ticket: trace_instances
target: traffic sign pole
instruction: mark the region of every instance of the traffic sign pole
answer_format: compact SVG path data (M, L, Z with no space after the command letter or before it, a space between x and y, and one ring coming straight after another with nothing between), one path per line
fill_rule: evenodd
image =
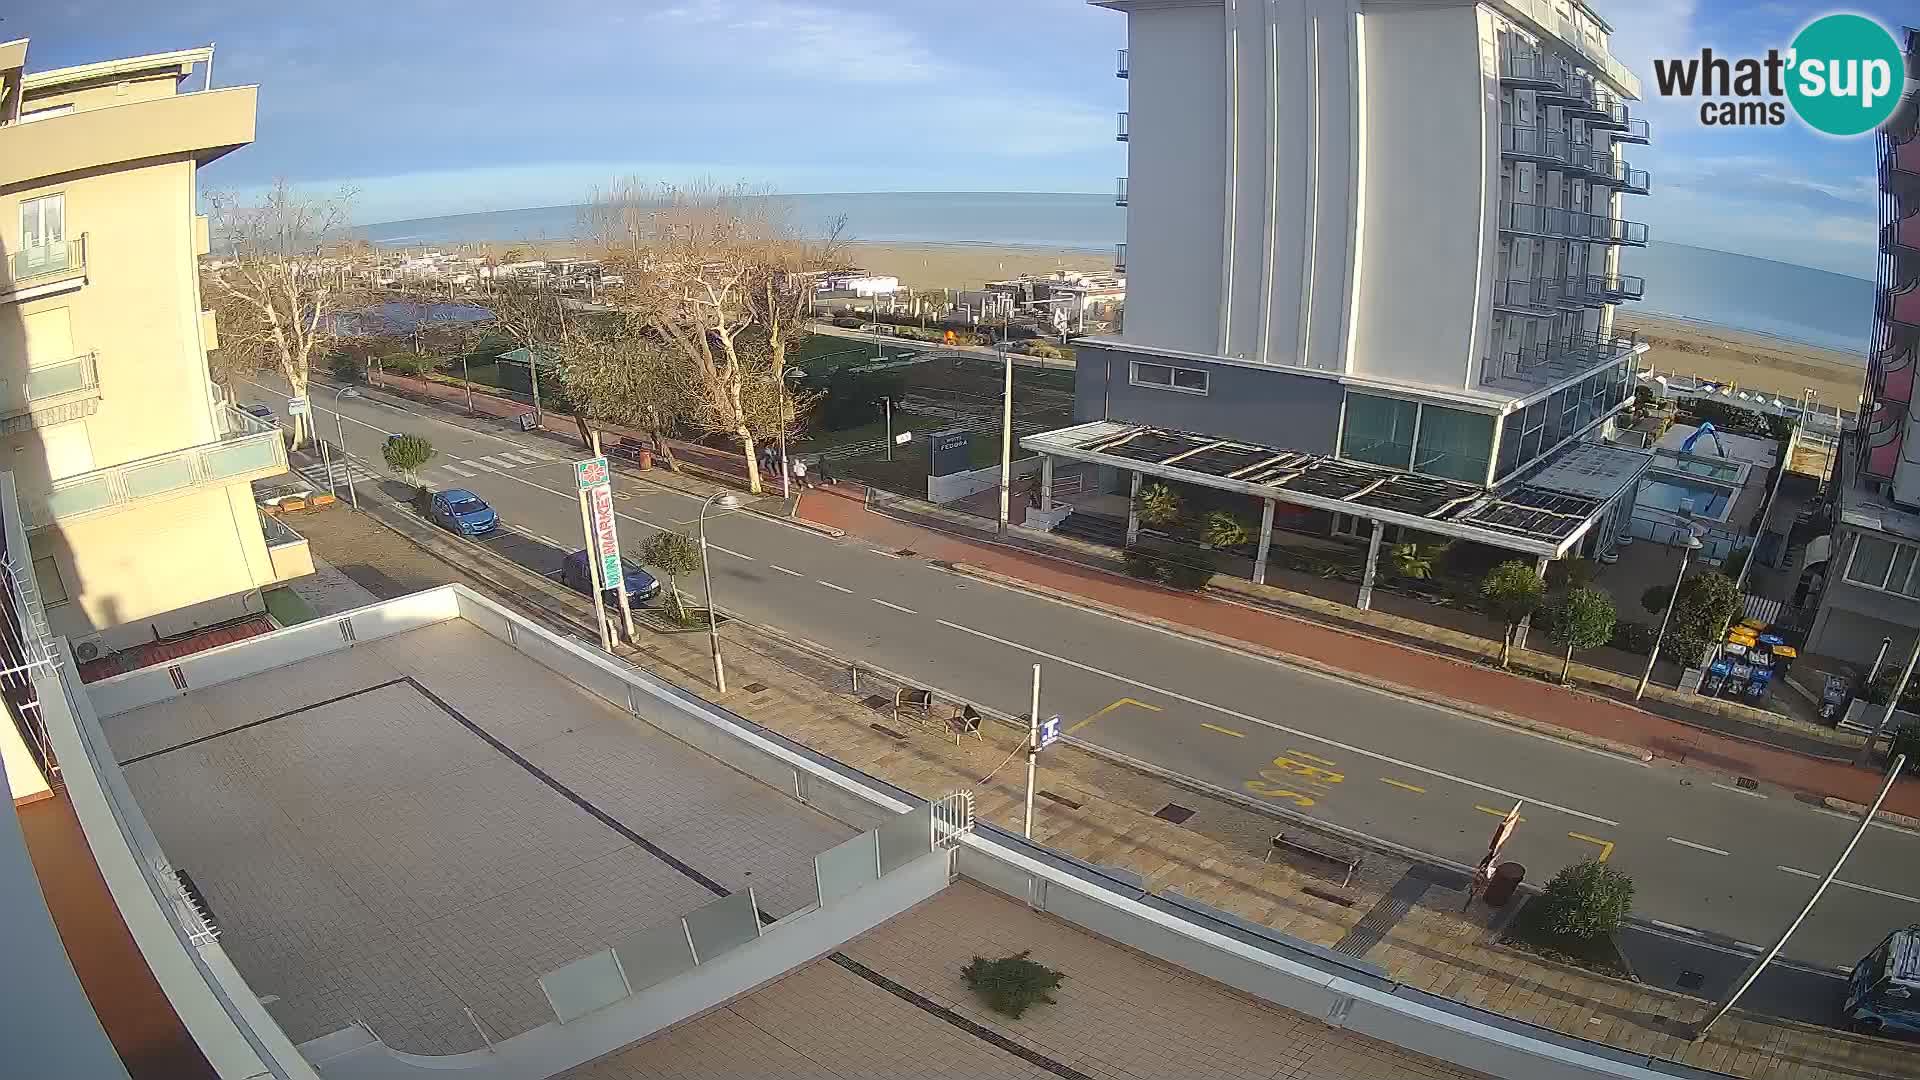
M1040 664L1032 665L1032 689L1029 736L1027 759L1027 778L1023 832L1024 837L1031 840L1032 834L1037 759L1040 747L1040 719L1038 714L1040 686Z

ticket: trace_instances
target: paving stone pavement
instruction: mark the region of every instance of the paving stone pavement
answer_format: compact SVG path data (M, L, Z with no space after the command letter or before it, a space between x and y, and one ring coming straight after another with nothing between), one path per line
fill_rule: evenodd
M1438 882L1429 886L1365 957L1408 985L1584 1038L1741 1077L1822 1080L1920 1076L1920 1058L1912 1046L1736 1012L1699 1043L1689 1042L1680 1027L1705 1011L1698 1000L1552 963L1496 943L1504 915L1477 903L1463 916L1464 893ZM1040 786L1081 805L1076 809L1042 800L1036 813L1035 840L1078 857L1138 873L1155 892L1169 889L1328 948L1340 943L1406 872L1410 863L1373 855L1347 890L1310 868L1263 860L1275 820L1063 745L1048 753ZM1006 765L1023 738L1009 729L989 728L984 739L955 743L940 732L902 726L903 740L873 730L895 722L861 703L844 683L846 671L734 627L727 632L732 693L715 699L747 718L923 797L971 788L980 818L1018 830L1024 802L1022 770ZM375 529L355 541L373 546L336 552L315 537L314 550L339 565L382 565L399 580L451 580L461 575L394 534ZM670 681L712 698L704 637L660 634L629 658ZM1180 826L1153 815L1170 801L1197 811ZM1349 907L1314 896L1308 890L1351 898Z

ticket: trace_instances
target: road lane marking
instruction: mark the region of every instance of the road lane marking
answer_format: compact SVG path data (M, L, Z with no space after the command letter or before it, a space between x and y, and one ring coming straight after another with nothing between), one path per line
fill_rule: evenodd
M557 546L559 542L553 538L544 534L535 534L537 538L549 544Z
M1668 841L1681 846L1721 856L1729 856L1731 852L1669 835Z
M1511 811L1475 804L1474 809L1485 814L1505 819ZM1518 817L1517 822L1523 823L1527 820L1525 817Z
M1610 857L1615 847L1614 842L1590 836L1585 834L1569 832L1568 836L1576 840L1596 845L1600 848L1600 853L1595 861L1605 863Z
M707 544L710 548L746 561L757 561L752 557L717 544Z
M768 564L774 570L790 576L803 577L804 574L784 567L776 564Z
M893 559L898 559L903 558L899 554L885 550L869 548L870 553Z
M496 473L500 471L491 465L485 463L483 459L463 459L460 463L488 473Z
M1650 768L1652 763L1621 756L1616 752L1570 742L1552 735L1526 729L1380 687L1354 683L1350 678L1300 665L1233 645L1073 603L1065 599L1037 593L1013 584L946 571L952 577L964 579L956 582L956 588L966 588L969 581L1122 623L1139 630L1152 632L1283 669L1293 674L1331 683L1498 730L1507 735L1528 737L1552 744L1561 749L1588 753L1629 767ZM1275 614L1275 610L1221 596L1208 597L1212 602L1236 606L1268 616L1299 621L1291 616ZM1042 556L1065 561L1062 556Z
M1650 924L1672 932L1694 937L1702 936L1701 931L1656 919L1647 919Z
M512 461L518 464L528 465L537 464L537 459L532 458L523 454L515 452L502 452L499 457Z
M828 588L842 593L851 594L852 590L828 581L820 579L815 579L816 583Z
M1832 884L1862 892L1889 898L1920 904L1920 898L1847 881L1835 878ZM1778 865L1776 869L1795 875L1818 880L1822 875L1786 865Z
M1225 735L1237 738L1245 738L1243 733L1209 723L1202 723L1201 726L1206 729Z
M1331 767L1337 765L1333 761L1319 757L1303 751L1295 750L1289 752L1297 757L1322 765Z
M1422 787L1406 783L1401 781L1386 777L1379 777L1380 782L1402 789L1417 793L1425 794L1426 789Z
M1769 797L1764 794L1757 791L1748 790L1717 782L1713 782L1712 786L1719 789L1751 797L1763 799Z
M1123 706L1132 705L1155 712L1164 711L1158 706L1130 698L1122 698L1104 707L1092 715L1068 728L1066 733L1071 734L1087 726L1112 711Z
M480 460L501 469L509 469L520 463L509 460L505 454L484 456Z
M940 625L1075 668L1234 718L1354 753L1395 766L1464 785L1489 793L1519 800L1611 827L1618 827L1619 822L1527 795L1504 789L1274 722L1059 656L942 619ZM1399 700L1411 700L1386 694Z
M879 598L870 598L874 603L908 614L918 614L916 610Z
M443 464L441 467L460 475L470 477L478 474L463 467L455 462L450 461Z

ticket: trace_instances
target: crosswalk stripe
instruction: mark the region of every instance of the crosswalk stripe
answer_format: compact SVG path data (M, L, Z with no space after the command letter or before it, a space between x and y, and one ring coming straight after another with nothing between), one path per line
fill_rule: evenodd
M521 453L511 452L504 452L497 456L519 464L525 464L530 465L538 463L536 459Z
M474 471L466 469L455 463L447 462L443 467L459 475L470 477L478 474Z
M485 463L485 459L465 459L460 463L487 472L495 472L500 471L490 465Z
M503 455L499 456L485 456L478 460L485 462L502 469L508 469L518 463L502 460Z
M530 449L524 449L519 452L539 462L544 462L554 460L551 456L540 451L528 448Z

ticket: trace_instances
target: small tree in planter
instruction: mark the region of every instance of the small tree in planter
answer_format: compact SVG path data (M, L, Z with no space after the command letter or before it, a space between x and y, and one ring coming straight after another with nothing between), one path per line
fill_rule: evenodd
M1572 589L1559 603L1552 629L1552 639L1566 649L1561 681L1564 685L1570 681L1570 667L1574 651L1595 648L1605 644L1611 639L1617 614L1609 594L1593 585Z
M436 451L427 439L412 434L404 434L387 440L382 448L382 455L388 467L407 482L420 489L419 494L424 496L424 487L419 483L418 470L427 464L435 455Z
M1062 973L1029 959L1029 950L1014 955L991 960L976 955L961 971L963 979L983 1000L988 1007L1011 1018L1019 1018L1032 1004L1056 1002L1050 992L1059 986L1064 977Z
M1586 939L1596 938L1612 934L1630 911L1636 885L1627 874L1598 861L1588 860L1562 869L1549 882L1539 902L1545 906L1543 928L1550 933Z
M1215 510L1206 515L1204 533L1207 544L1218 549L1231 549L1254 541L1254 532L1241 518L1225 510Z
M1413 543L1401 543L1393 546L1391 550L1392 567L1396 575L1412 580L1426 580L1433 577L1438 559L1444 551L1444 546L1440 545Z
M1503 668L1509 666L1512 642L1519 624L1540 607L1544 597L1544 586L1531 564L1516 559L1496 565L1483 579L1480 592L1489 612L1504 624L1500 663Z
M650 536L641 549L640 557L644 563L654 566L668 576L669 610L676 622L686 625L691 619L677 585L678 576L698 573L704 563L699 541L685 534L672 531L661 531Z
M1144 487L1136 498L1135 507L1142 523L1159 528L1175 525L1181 518L1184 508L1181 498L1171 486L1163 483L1153 483Z

